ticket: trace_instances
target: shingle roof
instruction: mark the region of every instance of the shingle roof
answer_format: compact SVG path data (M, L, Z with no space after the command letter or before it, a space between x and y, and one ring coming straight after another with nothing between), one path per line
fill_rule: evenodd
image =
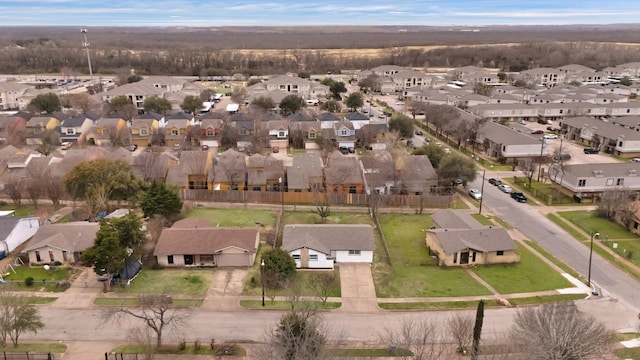
M292 166L287 168L287 183L289 189L309 189L311 185L309 181L310 178L317 178L322 179L322 173L323 165L322 160L318 154L310 153L299 153L293 155Z
M296 224L284 226L282 249L290 251L302 248L310 248L329 255L331 251L342 250L364 250L373 251L375 247L373 233L373 228L369 225L363 224L335 225L323 224L319 225Z
M39 228L24 250L25 252L48 246L65 250L70 252L75 251L83 251L89 247L93 246L97 232L99 228L99 223L78 221L80 222L75 222L44 225Z
M632 162L628 162L626 163L590 163L580 164L564 165L563 169L566 174L570 174L576 177L594 177L594 171L602 171L602 177L625 177L631 175L635 170L635 174L640 173L640 163Z
M227 248L234 247L241 249L248 253L255 253L257 249L256 237L259 233L258 229L207 228L190 229L183 228L170 228L162 231L153 254L156 256L190 254L213 254L221 251Z
M455 210L449 209L445 209L432 214L432 219L437 227L441 228L456 229L466 229L483 228L484 226L471 216L468 212L464 211Z
M502 251L516 250L517 248L515 243L504 228L498 228L487 227L479 229L458 229L454 230L444 229L427 230L435 235L436 240L440 242L444 252L449 255L468 248L484 252L504 250Z

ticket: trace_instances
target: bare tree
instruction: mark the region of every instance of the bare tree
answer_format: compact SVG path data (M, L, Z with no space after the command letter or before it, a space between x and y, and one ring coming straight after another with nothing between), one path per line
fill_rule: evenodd
M21 207L21 202L23 197L25 193L26 185L25 181L21 178L16 176L11 175L6 181L4 187L4 191L11 199L17 207Z
M511 333L513 334L514 341L521 345L527 359L548 360L562 359L567 360L590 359L603 359L610 353L613 343L613 333L608 330L606 326L589 315L580 312L574 304L570 302L544 304L538 307L530 307L520 310L516 315Z
M444 128L446 128L448 124L457 120L460 116L459 110L452 106L448 105L436 105L430 104L425 107L425 121L428 128L432 124L435 128L436 135L440 134Z
M448 319L447 326L450 336L455 340L457 347L457 353L466 354L469 350L473 340L473 330L475 321L472 313L465 312L457 312Z
M322 223L326 223L327 219L331 213L331 207L330 203L329 194L318 186L314 186L312 190L313 190L314 200L315 204L315 208L312 212L320 216Z
M530 189L533 176L537 170L537 166L533 158L530 159L523 159L518 161L518 167L523 173L527 179L528 181L528 186Z
M81 93L79 94L72 94L70 98L71 105L76 109L80 110L84 113L87 113L94 109L96 105L86 93Z
M413 317L406 317L401 322L399 329L395 330L386 329L386 334L383 335L385 341L398 349L405 349L411 351L408 355L404 352L397 351L396 358L417 360L438 359L450 358L454 356L445 343L446 327L442 324L432 319Z
M129 339L131 340L142 349L143 352L141 353L139 358L143 360L153 360L155 357L155 353L156 347L154 343L154 334L149 327L138 327L130 330L129 335Z
M5 345L7 336L11 339L14 347L18 346L19 337L24 333L31 332L36 333L45 326L41 320L38 309L35 305L29 303L28 298L16 294L8 291L3 291L0 295L0 344Z
M608 219L613 219L620 210L624 210L624 204L628 203L630 198L635 193L626 188L622 187L612 190L603 192L600 196L597 209L596 210L596 215Z
M337 278L334 272L319 272L312 274L310 280L312 287L316 290L318 298L319 298L324 306L329 296L331 291L337 284Z
M126 318L130 317L142 321L146 327L154 333L156 338L156 348L162 347L162 340L166 330L171 329L177 329L183 326L188 318L188 314L184 311L178 311L174 305L171 297L165 294L148 294L138 296L138 302L139 306L135 308L128 308L122 307L110 310L105 313L105 319L120 322Z

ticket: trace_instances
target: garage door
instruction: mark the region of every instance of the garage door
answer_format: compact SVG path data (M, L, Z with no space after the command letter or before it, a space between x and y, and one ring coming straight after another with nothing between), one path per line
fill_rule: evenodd
M216 256L216 265L221 267L225 267L244 266L242 267L250 266L249 262L250 258L250 255L244 254L221 254Z

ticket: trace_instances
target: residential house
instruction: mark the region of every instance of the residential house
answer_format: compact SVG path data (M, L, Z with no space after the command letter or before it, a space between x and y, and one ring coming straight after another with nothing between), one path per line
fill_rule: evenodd
M544 143L539 138L526 134L521 133L506 126L501 125L491 121L486 121L478 130L476 140L476 145L480 145L488 156L496 158L502 157L509 159L528 157L540 156Z
M23 250L27 255L29 259L29 263L38 265L47 264L58 262L65 264L74 264L82 261L82 253L94 244L97 232L100 226L99 223L91 222L78 221L76 222L49 224L40 226L35 234Z
M398 177L397 189L391 189L394 193L408 194L406 193L419 195L424 193L429 190L434 189L438 181L438 176L427 155L410 155L399 158L396 164L396 169Z
M406 68L400 66L394 65L380 65L382 66L375 67L369 70L369 72L381 77L385 76L389 76L406 70ZM362 75L366 76L366 71L362 73L365 73L365 74Z
M136 116L137 119L149 119L156 120L158 123L158 127L162 129L165 128L166 124L166 120L165 115L153 112L150 112L142 114Z
M631 102L609 103L606 105L607 109L607 116L614 117L625 116L629 116L640 115L640 102L635 101Z
M341 149L355 149L356 138L355 134L356 132L352 123L348 121L336 122L333 129L324 129L322 135L323 139L332 141L336 145Z
M492 73L483 68L474 66L466 66L464 67L456 68L452 73L452 77L456 80L461 81L467 84L480 84L493 85L498 84L500 80L496 73Z
M200 126L202 133L200 143L209 147L218 147L220 144L221 136L224 124L224 122L222 119L214 118L205 118L201 120Z
M369 155L360 156L360 162L364 177L366 188L365 190L366 194L378 193L383 194L390 193L398 181L396 168L391 154L387 151L376 151Z
M298 122L289 122L289 130L292 146L296 148L311 149L320 149L319 141L322 137L321 123L317 121L298 121Z
M131 125L129 129L130 133L131 143L136 145L140 147L146 147L154 143L154 136L157 136L159 132L159 121L156 119L151 117L149 118L136 118L132 120Z
M554 164L549 170L550 179L561 186L562 191L575 199L579 201L590 199L595 201L600 197L603 192L619 190L634 192L640 191L640 163L632 162L626 163L593 163L566 165Z
M334 125L342 120L335 113L327 112L323 112L318 116L318 120L320 123L321 129L333 129Z
M149 183L154 182L165 183L169 169L177 165L179 160L175 155L169 152L153 152L145 151L134 157L134 160L132 165L135 176L144 181Z
M221 153L218 153L214 161L214 166L211 168L212 190L239 190L241 191L245 189L246 181L246 175L247 171L246 166L245 154L244 154L233 149L229 149Z
M216 266L221 267L249 267L253 265L260 240L260 229L244 228L213 228L206 219L196 218L188 218L177 222L171 228L163 229L153 253L159 265L166 267Z
M519 79L531 84L540 85L549 88L565 83L566 73L561 71L554 68L535 68L537 69L526 70L521 72L517 77Z
M116 145L113 141L119 142L123 145L128 145L130 141L130 135L127 126L127 121L121 117L102 117L96 121L95 126L87 131L85 136L83 137L85 142L89 144L102 145Z
M286 168L287 178L287 186L286 191L297 192L304 192L311 191L314 189L321 189L323 186L323 162L319 155L315 153L294 153L292 161L292 166Z
M68 142L77 143L81 136L83 134L90 130L95 124L94 119L90 115L84 114L79 115L63 120L60 126L60 142Z
M501 123L512 122L517 122L521 120L530 121L538 116L538 110L531 105L519 103L515 104L503 103L499 104L484 104L469 106L468 111L477 116Z
M19 99L23 95L25 91L32 88L31 86L16 82L10 81L2 81L0 84L0 110L7 110L20 109Z
M329 192L344 194L360 194L364 193L364 182L357 158L350 156L345 156L335 151L327 160L327 164L324 169L324 175L325 179L326 191Z
M102 93L102 101L106 103L117 97L123 96L129 98L140 114L144 111L144 102L147 98L160 97L168 90L146 82L140 81L141 82L130 83L119 86Z
M26 126L26 141L27 145L37 145L42 144L42 137L45 132L53 132L57 127L61 125L61 120L51 114L45 116L41 116L33 117L27 121Z
M8 254L14 251L19 246L31 238L37 231L39 227L39 217L34 217L0 216L0 254L3 258Z
M169 167L167 174L167 182L175 184L184 189L194 189L205 190L209 188L209 176L212 166L212 153L208 151L201 151L181 151L177 165Z
M25 141L27 119L22 116L10 115L12 116L0 116L0 145L5 145L10 143L17 145L23 145Z
M361 127L370 123L370 118L368 115L355 111L357 112L349 112L345 114L344 119L346 121L350 122L353 126L354 130L357 130L361 128Z
M289 122L286 120L271 120L266 122L266 126L268 131L269 141L269 148L277 147L282 150L286 150L289 145Z
M372 123L362 126L360 129L356 130L356 144L359 146L365 147L372 150L385 150L387 146L385 137L389 132L389 125L385 122L383 123Z
M186 144L186 140L190 125L190 121L187 119L168 119L165 129L165 145L171 147L180 147Z
M316 82L290 75L277 75L263 82L252 85L247 89L250 96L264 93L276 90L284 91L290 95L293 94L297 95L306 100L313 99L326 99L330 92L329 87Z
M432 218L435 224L434 228L427 230L426 237L426 244L431 254L437 257L439 266L454 266L515 263L521 260L516 252L517 248L516 244L505 229L491 226L484 226L465 212L447 209L433 214Z
M346 224L336 225L322 224L318 225L298 224L290 224L284 226L282 242L282 249L288 251L295 261L297 268L322 269L333 269L335 263L372 263L375 247L373 229L370 225L362 224Z
M421 88L425 87L429 87L431 83L431 78L424 73L416 70L411 70L406 69L390 75L389 76L393 81L395 85L394 90L395 91L403 92L404 90L415 87Z
M640 155L640 132L626 127L617 125L613 123L589 117L582 116L564 119L559 123L566 133L566 138L570 140L579 142L597 149L601 151L623 157L634 157Z
M247 189L251 191L283 191L284 181L284 168L283 161L276 158L270 155L266 156L259 154L253 154L248 159L246 168L247 174Z

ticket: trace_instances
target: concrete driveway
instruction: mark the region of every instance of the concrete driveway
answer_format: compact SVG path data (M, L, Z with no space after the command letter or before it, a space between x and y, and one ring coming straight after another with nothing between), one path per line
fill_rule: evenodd
M353 263L349 264L339 264L341 286L342 304L341 311L356 312L370 312L378 310L375 289L372 274L371 265L367 263Z
M219 268L214 271L214 276L202 305L203 308L218 310L240 310L239 301L239 297L242 292L244 283L248 270L240 268Z

